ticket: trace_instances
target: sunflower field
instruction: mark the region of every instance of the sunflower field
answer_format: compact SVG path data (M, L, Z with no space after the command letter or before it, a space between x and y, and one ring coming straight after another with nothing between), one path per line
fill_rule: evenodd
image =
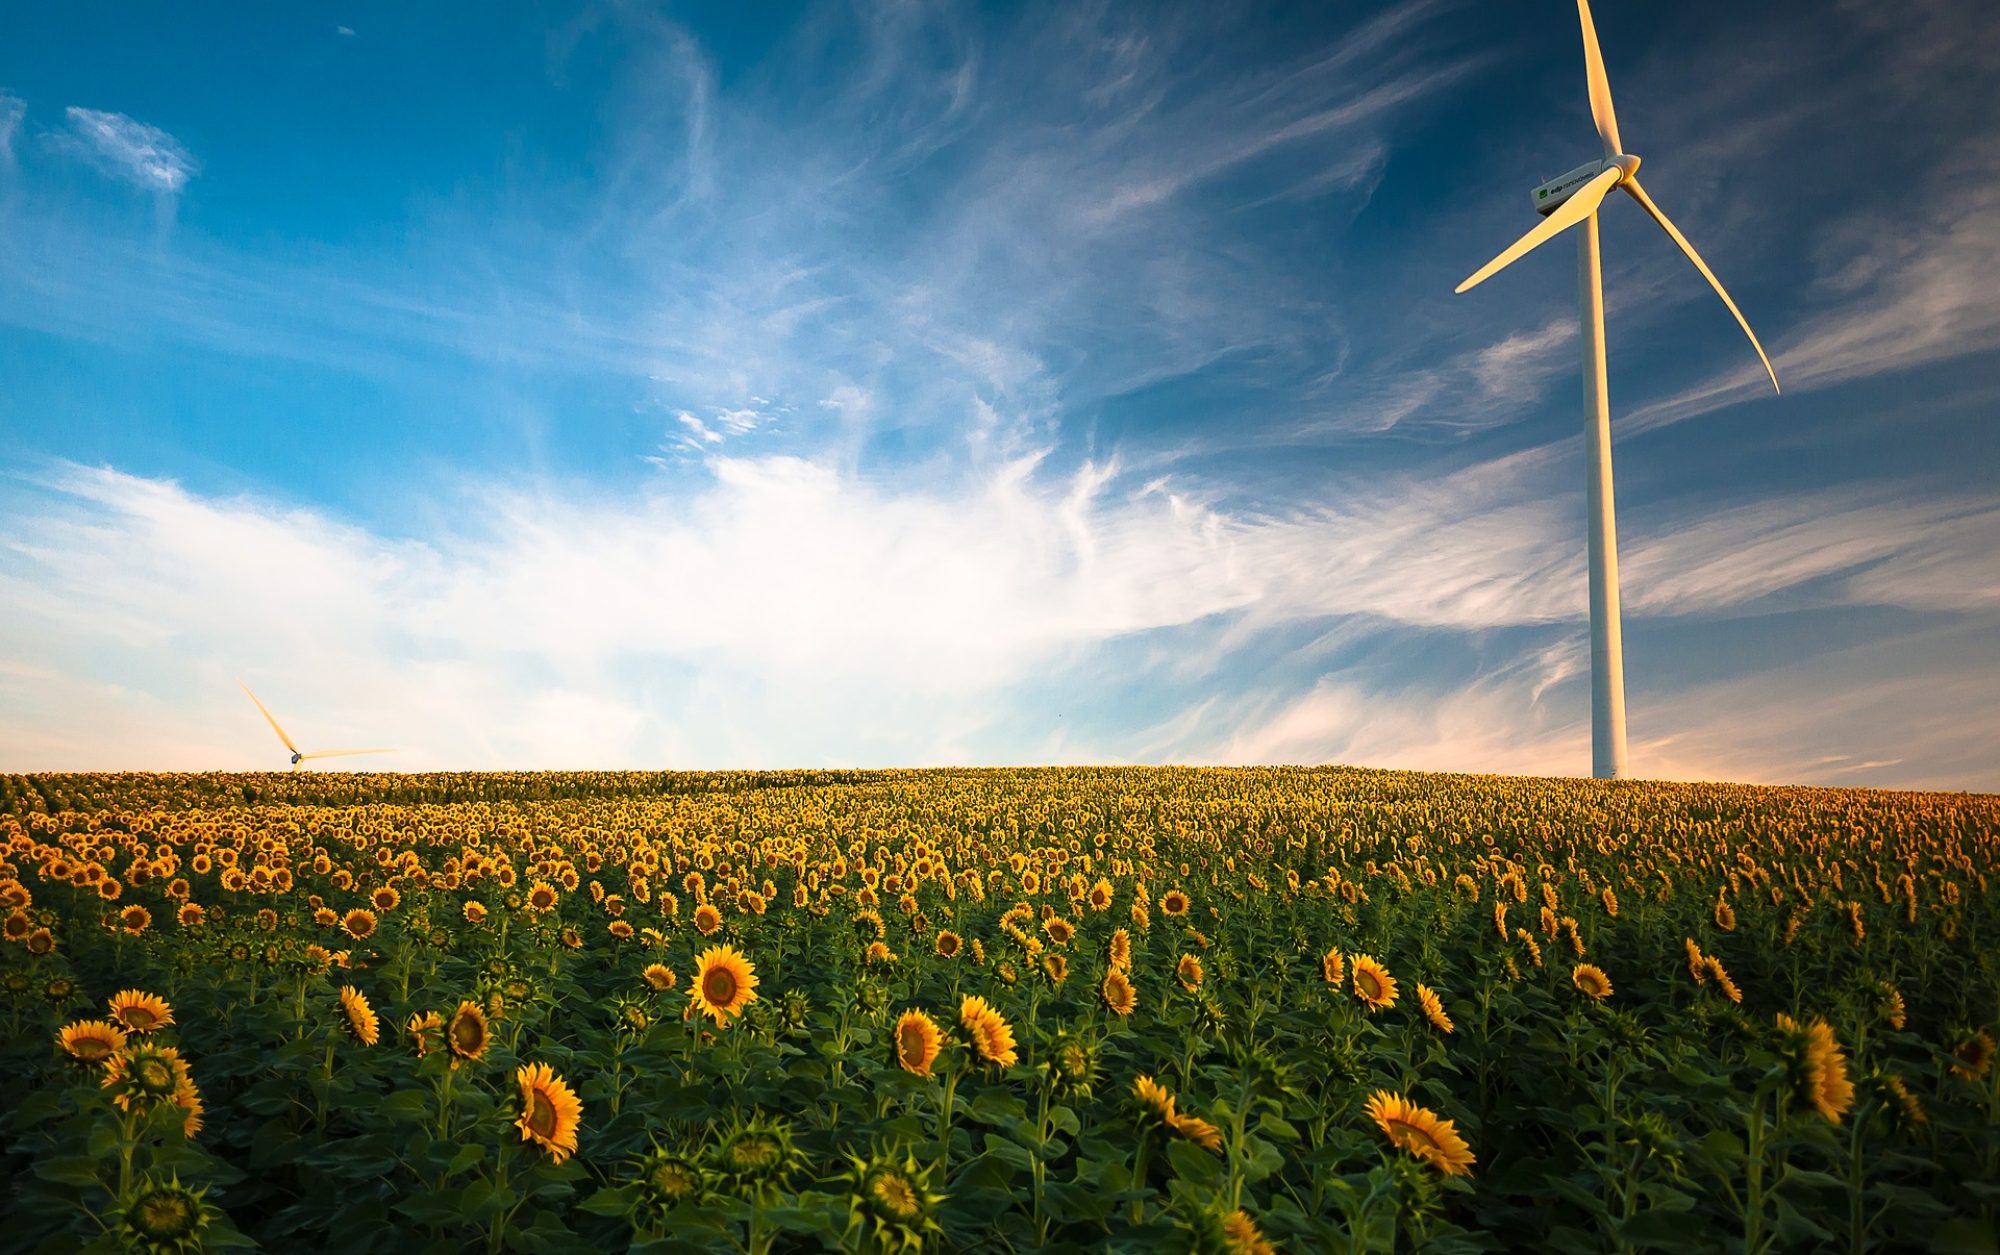
M1999 799L1979 796L1450 776L1349 769L1130 769L445 775L88 775L0 777L0 1249L30 1251L762 1251L1993 1250L2000 1208Z

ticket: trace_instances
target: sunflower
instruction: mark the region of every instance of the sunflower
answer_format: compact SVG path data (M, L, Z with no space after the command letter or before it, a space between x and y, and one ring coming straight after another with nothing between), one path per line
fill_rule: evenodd
M643 980L655 992L664 992L672 990L677 982L677 976L667 965L660 963L648 964L642 974Z
M945 1197L931 1192L929 1177L933 1169L920 1166L914 1156L906 1151L901 1161L883 1156L864 1160L849 1154L851 1169L843 1178L850 1186L849 1235L857 1229L873 1239L859 1248L890 1252L917 1252L932 1244L941 1231L933 1212Z
M530 911L539 914L553 910L559 901L558 894L554 887L544 881L537 881L532 884L524 903Z
M895 1031L897 1061L903 1069L916 1075L927 1077L932 1075L932 1066L938 1057L942 1038L938 1025L923 1011L914 1009L905 1012L898 1020Z
M515 1123L520 1130L522 1141L538 1143L549 1152L553 1162L559 1164L578 1149L577 1134L583 1109L580 1100L562 1079L554 1075L548 1064L522 1065L515 1075L520 1088L521 1112Z
M697 969L688 993L695 1011L711 1017L719 1027L726 1027L730 1019L757 997L755 991L758 981L752 964L733 947L722 946L706 950L696 959Z
M105 1062L105 1073L101 1083L121 1110L143 1112L150 1111L157 1103L174 1101L185 1085L192 1089L186 1062L174 1047L163 1047L142 1042L113 1053Z
M349 936L357 940L363 940L372 935L377 926L377 917L374 912L366 908L357 907L349 911L341 921L341 927Z
M466 923L473 925L478 925L484 922L488 915L488 911L484 904L475 899L466 901L462 907L462 914Z
M57 1037L58 1043L67 1054L80 1063L101 1064L112 1055L125 1048L129 1037L124 1031L106 1021L90 1020L71 1023L60 1030Z
M338 994L345 1019L345 1025L364 1046L373 1046L379 1041L379 1019L363 993L353 985L344 985Z
M463 1000L453 1015L446 1029L446 1041L455 1057L454 1066L458 1060L476 1060L483 1056L491 1043L491 1031L488 1018L483 1009L475 1001Z
M1068 968L1066 957L1053 951L1042 955L1041 966L1044 974L1052 984L1060 985L1067 980Z
M1743 996L1741 990L1730 977L1719 960L1712 955L1704 956L1703 963L1705 974L1715 980L1720 991L1733 1003L1741 1004Z
M400 905L401 898L398 890L388 884L376 889L370 897L375 911L386 913L393 911Z
M1198 990L1204 982L1204 970L1199 958L1191 953L1183 953L1176 966L1176 976L1182 986L1190 992Z
M960 1022L980 1060L1003 1067L1010 1067L1019 1062L1013 1030L1003 1016L981 997L967 995L961 1002Z
M1906 1006L1902 995L1895 985L1886 981L1879 983L1880 998L1879 1007L1881 1016L1890 1029L1900 1032L1905 1028L1907 1021Z
M935 939L934 950L938 956L947 959L956 957L961 952L962 940L958 934L948 929L939 931Z
M1136 1006L1136 991L1124 972L1114 967L1107 972L1101 985L1100 993L1107 1007L1115 1014L1121 1017L1130 1015Z
M1601 1001L1611 996L1614 991L1611 981L1601 969L1591 964L1581 963L1574 966L1572 973L1572 984L1594 1000Z
M445 1031L444 1020L438 1011L431 1010L419 1014L413 1013L405 1023L405 1031L411 1038L417 1057L424 1057L433 1049L442 1045Z
M176 919L179 925L185 928L199 926L205 918L205 909L197 903L186 902L179 907L176 913Z
M1369 954L1355 954L1352 960L1352 987L1355 994L1367 1007L1370 1013L1395 1006L1398 995L1398 985L1387 969Z
M171 1009L167 1001L159 996L133 989L122 991L107 1001L112 1018L129 1033L149 1033L174 1023Z
M1329 950L1321 957L1321 963L1323 978L1327 985L1337 988L1345 982L1346 972L1346 962L1343 954L1337 947Z
M1830 1025L1821 1018L1803 1029L1791 1016L1780 1012L1776 1018L1778 1028L1791 1039L1799 1067L1801 1091L1808 1102L1829 1121L1837 1124L1854 1103L1855 1091L1848 1074L1847 1060Z
M1134 1082L1134 1095L1141 1107L1156 1113L1164 1124L1175 1115L1175 1099L1172 1093L1159 1084L1149 1075L1140 1075Z
M1168 891L1159 898L1159 908L1162 914L1169 917L1177 917L1185 915L1189 907L1189 897L1177 887Z
M176 1174L164 1182L154 1179L141 1184L119 1210L119 1248L154 1255L207 1249L203 1233L214 1215L203 1199L207 1190L190 1190L181 1185Z
M1221 1132L1218 1127L1204 1120L1176 1112L1168 1121L1169 1127L1176 1133L1206 1150L1219 1153L1221 1149Z
M1952 1051L1955 1062L1951 1065L1953 1073L1969 1080L1975 1080L1984 1076L1991 1066L1996 1053L1996 1042L1992 1035L1984 1029L1963 1033Z
M1131 944L1130 936L1126 929L1120 928L1114 931L1108 944L1108 956L1111 966L1120 972L1129 974L1132 965Z
M1277 1248L1263 1233L1252 1217L1242 1209L1238 1209L1222 1221L1222 1234L1225 1248L1232 1255L1277 1255Z
M35 927L33 918L23 909L14 909L0 923L0 935L4 935L6 940L17 942L24 940Z
M29 933L23 944L29 954L36 957L46 956L56 949L56 940L50 928L40 927Z
M698 906L694 914L694 922L699 932L704 936L712 935L721 927L722 921L720 913L712 904L704 902Z
M1219 1151L1221 1147L1221 1133L1217 1127L1204 1120L1179 1113L1175 1096L1147 1074L1135 1079L1133 1093L1141 1108L1158 1116L1162 1125L1174 1133L1191 1141L1206 1150Z
M142 934L150 927L152 920L151 912L145 907L135 903L123 908L118 915L120 925L125 932L134 936Z
M1426 985L1419 983L1416 987L1418 1001L1423 1014L1433 1027L1448 1035L1455 1031L1455 1025L1445 1010L1439 996Z
M1441 1119L1432 1112L1385 1090L1374 1092L1364 1111L1394 1144L1450 1176L1469 1175L1476 1157L1456 1131L1453 1121Z

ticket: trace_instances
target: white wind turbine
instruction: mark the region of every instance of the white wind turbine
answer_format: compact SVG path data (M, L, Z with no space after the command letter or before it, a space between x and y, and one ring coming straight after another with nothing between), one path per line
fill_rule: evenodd
M291 754L291 766L295 771L306 760L334 757L393 752L395 750L381 748L324 750L302 752L259 699L240 679L239 685L254 703Z
M1641 159L1623 151L1605 70L1587 0L1578 0L1590 105L1605 155L1534 189L1533 201L1545 220L1465 280L1455 291L1464 293L1569 227L1579 225L1579 292L1587 425L1590 601L1592 638L1593 776L1613 779L1626 775L1626 736L1619 593L1598 221L1599 206L1614 187L1624 190L1660 225L1712 287L1749 339L1777 389L1776 373L1745 317L1691 244L1656 205L1635 177Z

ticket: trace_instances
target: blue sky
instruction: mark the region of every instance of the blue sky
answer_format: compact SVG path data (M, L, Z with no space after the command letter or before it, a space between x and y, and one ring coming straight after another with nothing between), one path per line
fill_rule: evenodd
M1574 9L1564 3L958 6L886 4L15 6L0 17L0 768L282 766L239 675L310 745L395 744L398 768L1117 762L1313 762L1582 775L1589 759L1583 463L1573 244L1556 242L1465 297L1452 286L1532 223L1528 188L1593 156ZM1632 205L1610 204L1603 220L1633 769L1644 776L2000 789L2000 111L2000 11L1985 3L1604 4L1596 14L1624 135L1654 196L1705 253L1773 352L1782 398L1701 280Z

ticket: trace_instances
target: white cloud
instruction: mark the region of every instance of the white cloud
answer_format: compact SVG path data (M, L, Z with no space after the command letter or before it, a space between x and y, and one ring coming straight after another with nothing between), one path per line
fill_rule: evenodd
M799 458L711 459L707 485L676 495L659 485L628 499L473 490L453 506L463 530L424 541L388 539L308 511L250 498L205 498L171 483L72 467L21 499L0 549L0 654L11 659L0 749L12 765L250 765L262 760L262 730L228 681L242 673L305 740L401 745L400 766L1012 762L1044 753L1244 759L1335 756L1354 761L1469 767L1568 762L1579 733L1550 713L1551 692L1577 675L1575 641L1504 659L1456 694L1336 679L1302 699L1248 698L1234 661L1284 625L1371 623L1470 634L1580 620L1584 581L1571 512L1534 499L1542 471L1532 459L1497 462L1436 484L1348 485L1345 509L1273 516L1230 515L1166 480L1129 488L1113 462L1056 474L1034 457L942 482L864 480ZM1946 589L1991 588L2000 510L1943 502L1928 508L1808 497L1781 509L1759 506L1636 543L1628 559L1633 614L1714 614L1845 575L1820 604L1892 599L1925 609ZM1101 686L1104 648L1142 633L1160 633L1162 674L1215 691L1204 737L1223 719L1238 730L1221 744L1125 728L1055 742L1006 729L1035 685ZM1206 642L1216 653L1210 673L1165 665ZM1654 760L1703 771L1710 758L1661 752Z
M25 117L27 106L24 100L10 92L0 90L0 165L11 165L14 159L14 143Z
M154 192L169 196L178 193L199 168L195 160L181 143L165 131L121 114L72 106L65 110L69 129L67 135L72 147L88 156L101 170Z

